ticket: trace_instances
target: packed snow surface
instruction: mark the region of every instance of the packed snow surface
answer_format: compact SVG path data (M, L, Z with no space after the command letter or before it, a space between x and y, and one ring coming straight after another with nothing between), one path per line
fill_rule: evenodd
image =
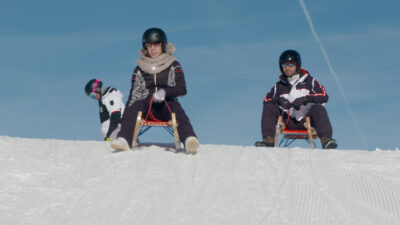
M216 225L307 224L322 225L335 224L339 225L372 224L380 225L387 224L400 225L400 150L377 151L345 150L315 150L299 148L260 148L245 146L214 145L202 144L195 156L187 155L183 152L174 152L162 145L141 147L138 151L113 152L107 142L16 138L0 136L0 224L5 225L156 225Z

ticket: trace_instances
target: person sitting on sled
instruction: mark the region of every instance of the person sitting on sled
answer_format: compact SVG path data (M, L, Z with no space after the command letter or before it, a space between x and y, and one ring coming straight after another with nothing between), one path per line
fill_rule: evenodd
M141 58L137 61L137 66L134 70L131 81L131 88L129 98L127 101L121 128L117 139L111 143L111 147L116 150L129 150L132 146L134 129L138 112L142 111L145 116L149 108L150 101L153 101L152 110L152 114L157 118L161 120L170 120L170 114L164 101L168 104L171 110L175 113L178 124L178 130L179 138L188 153L192 154L196 153L199 143L195 133L188 117L178 101L178 97L182 97L187 93L184 73L182 67L173 55L176 49L174 45L167 41L167 37L163 30L156 28L150 28L144 32L142 39L142 48L140 51Z
M98 79L92 79L85 85L85 91L86 95L93 99L98 100L99 104L100 113L101 131L106 141L115 140L120 129L120 122L122 115L122 113L125 107L123 101L123 94L118 90L112 87L102 88L102 81Z
M305 116L310 116L311 124L316 130L324 149L334 149L338 146L336 142L332 137L332 127L326 110L324 105L328 100L328 96L324 87L305 70L301 68L301 58L299 53L294 50L286 50L280 55L279 62L279 66L282 73L280 79L266 96L264 100L262 117L261 122L261 127L263 140L255 143L255 145L261 147L274 147L274 139L278 117L282 115L287 129L302 130L306 129L304 126Z

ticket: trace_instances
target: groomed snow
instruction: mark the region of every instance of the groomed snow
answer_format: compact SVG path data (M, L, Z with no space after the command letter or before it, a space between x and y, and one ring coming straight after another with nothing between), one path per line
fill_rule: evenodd
M71 141L44 139L29 139L0 136L0 224L9 225L169 225L216 225L307 224L322 225L335 224L340 225L373 224L380 225L387 224L400 225L400 151L322 150L313 150L300 148L280 149L257 148L245 146L212 145L202 144L197 155L190 156L181 152L175 153L158 146L150 146L134 151L113 153L107 142L89 141Z

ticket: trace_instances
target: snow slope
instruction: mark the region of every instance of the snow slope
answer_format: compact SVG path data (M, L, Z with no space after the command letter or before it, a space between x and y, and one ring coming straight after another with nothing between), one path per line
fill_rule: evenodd
M201 145L197 155L191 156L181 153L175 153L158 146L149 146L136 151L113 153L107 142L87 141L71 141L40 139L29 139L0 136L0 224L5 225L117 225L122 224L137 225L205 225L312 224L319 225L336 224L340 225L371 224L400 224L400 151L316 150L294 148L282 150L241 146Z

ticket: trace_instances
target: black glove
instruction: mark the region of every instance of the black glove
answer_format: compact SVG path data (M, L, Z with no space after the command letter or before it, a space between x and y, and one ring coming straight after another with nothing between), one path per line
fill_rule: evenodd
M288 101L289 100L283 97L279 97L277 103L278 101L278 105L280 105L283 109L288 110L292 107L292 104Z
M294 100L293 104L292 104L295 109L298 110L300 109L301 105L305 105L309 102L308 101L306 96L302 97L301 97Z

